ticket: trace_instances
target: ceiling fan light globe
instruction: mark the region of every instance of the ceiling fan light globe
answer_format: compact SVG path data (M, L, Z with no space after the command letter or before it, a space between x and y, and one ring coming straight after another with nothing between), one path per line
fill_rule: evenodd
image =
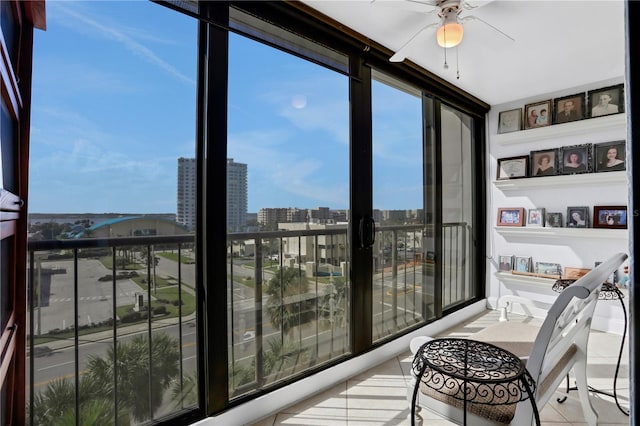
M456 22L448 22L438 28L437 33L437 42L440 47L449 48L454 47L460 44L463 38L464 29L462 25Z

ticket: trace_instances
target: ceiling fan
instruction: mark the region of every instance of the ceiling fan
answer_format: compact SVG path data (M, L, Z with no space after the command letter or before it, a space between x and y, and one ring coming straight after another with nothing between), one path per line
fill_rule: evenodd
M436 34L437 44L445 49L459 45L462 41L464 33L463 23L475 20L480 21L510 40L515 41L512 37L480 18L472 15L462 16L465 10L472 10L477 8L484 4L490 3L491 1L476 2L465 0L405 0L413 6L420 5L431 9L424 12L429 15L435 12L439 20L436 22L429 23L421 28L400 47L390 59L391 62L402 62L406 57L406 48L420 35L426 30L437 27ZM392 2L397 5L399 2ZM445 58L445 67L447 66ZM377 1L372 0L372 3Z

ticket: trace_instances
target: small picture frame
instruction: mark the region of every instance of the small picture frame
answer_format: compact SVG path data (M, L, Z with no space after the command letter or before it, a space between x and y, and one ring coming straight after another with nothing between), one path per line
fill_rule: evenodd
M519 108L500 112L498 120L498 134L508 133L511 132L518 131L522 129L522 108Z
M528 166L529 156L525 155L524 156L520 156L498 159L497 162L497 180L514 179L528 177Z
M514 256L512 255L506 255L504 256L499 256L498 261L498 271L511 271L513 270L514 262Z
M530 257L522 257L516 256L515 259L513 270L517 271L518 272L531 272L532 258Z
M562 269L561 265L557 263L543 262L536 262L535 267L535 273L540 274L558 276L556 277L560 278L562 274Z
M532 151L530 153L530 177L552 176L558 174L558 167L559 149L555 148L556 149L551 149Z
M538 227L543 227L545 222L545 208L538 208L536 209L529 209L528 212L527 226Z
M560 162L561 160L560 174L565 175L587 173L593 172L592 159L592 144L582 144L580 145L565 146L560 149Z
M525 105L524 112L524 128L529 129L547 126L552 123L552 102L551 99Z
M572 95L554 99L554 124L559 124L581 120L585 118L585 112L586 104L585 93L580 93Z
M560 212L548 212L545 216L546 221L545 222L545 227L562 227L563 225L563 214Z
M567 211L566 226L574 228L585 228L589 227L589 208L585 206L574 206L572 207L567 207Z
M523 226L525 221L525 209L520 207L516 208L499 208L497 216L497 226Z
M592 270L588 268L566 267L564 269L563 279L578 279L586 274Z
M592 90L588 92L589 108L590 116L591 118L620 113L624 112L624 87L623 83L618 85Z
M626 143L623 139L622 141L606 142L604 143L594 144L594 151L593 155L595 172L623 171L626 170L626 154L625 147Z
M628 217L627 206L594 206L593 219L593 227L596 228L621 229L627 229Z

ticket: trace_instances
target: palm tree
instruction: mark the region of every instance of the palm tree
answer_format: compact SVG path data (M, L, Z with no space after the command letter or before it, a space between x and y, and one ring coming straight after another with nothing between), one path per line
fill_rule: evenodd
M300 324L301 320L300 314L302 306L302 302L298 300L296 301L293 296L305 294L308 290L308 281L300 273L297 269L291 268L283 268L269 281L266 289L266 293L269 297L267 303L267 308L273 325L281 328L284 334L288 334L293 327Z
M75 425L75 386L69 379L56 379L41 393L35 396L33 404L28 407L28 412L33 414L33 424L58 426ZM80 388L78 393L79 401L79 424L112 424L114 415L113 401L100 396L96 393L97 384L83 377L80 380ZM128 410L119 412L118 424L128 424Z
M90 356L87 366L87 373L81 378L78 393L80 409L79 418L81 424L109 424L114 422L114 377L117 375L118 424L128 424L130 418L136 421L148 420L161 405L164 391L168 389L179 373L180 352L178 340L164 333L153 334L151 349L151 357L152 369L149 368L149 346L147 338L140 335L125 343L118 343L115 358L113 346L109 349L105 357ZM59 425L75 424L75 385L67 379L59 379L49 384L45 390L35 397L28 411L34 416L34 424ZM117 371L113 369L117 359Z
M184 376L181 381L179 378L175 379L172 386L172 395L171 399L174 404L174 408L181 409L196 405L198 402L198 398L197 377L195 371Z
M117 393L119 404L130 408L130 414L134 420L141 420L148 419L161 405L164 391L170 387L172 381L179 373L179 353L177 340L164 333L157 333L152 340L152 372L150 377L149 358L149 347L147 338L141 335L135 336L129 343L117 345L116 359L117 363ZM102 384L100 392L105 396L112 399L114 388L114 351L111 347L107 353L106 358L91 356L88 363L88 377L95 382Z

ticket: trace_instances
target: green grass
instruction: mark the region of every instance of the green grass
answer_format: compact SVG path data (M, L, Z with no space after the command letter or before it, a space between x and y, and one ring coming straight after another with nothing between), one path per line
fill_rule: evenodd
M180 259L181 263L188 264L194 264L196 260L191 257L187 256L183 254L179 257L177 253L169 252L159 252L158 255L170 260L177 262L178 262Z
M156 275L156 288L158 289L175 285L175 283L166 278ZM146 289L147 285L146 281L147 277L145 273L144 275L136 277L131 278L134 282L140 286L141 288Z
M117 269L128 270L136 270L143 269L144 266L136 262L131 262L124 265L120 264L117 265ZM113 260L112 256L103 256L98 259L108 270L113 270ZM119 259L121 258L116 258Z
M179 312L179 306L173 305L171 302L178 300L178 289L176 286L160 288L156 291L151 292L156 299L151 302L152 309L158 306L165 306L167 310L167 315L162 316L163 319L177 317ZM190 293L183 290L182 293L182 316L189 315L195 311L195 297ZM118 317L121 318L125 315L131 313L133 310L134 305L119 306L116 311ZM169 303L159 302L158 299L161 299L169 301ZM146 319L137 322L142 322L147 321ZM135 323L126 323L130 325Z

